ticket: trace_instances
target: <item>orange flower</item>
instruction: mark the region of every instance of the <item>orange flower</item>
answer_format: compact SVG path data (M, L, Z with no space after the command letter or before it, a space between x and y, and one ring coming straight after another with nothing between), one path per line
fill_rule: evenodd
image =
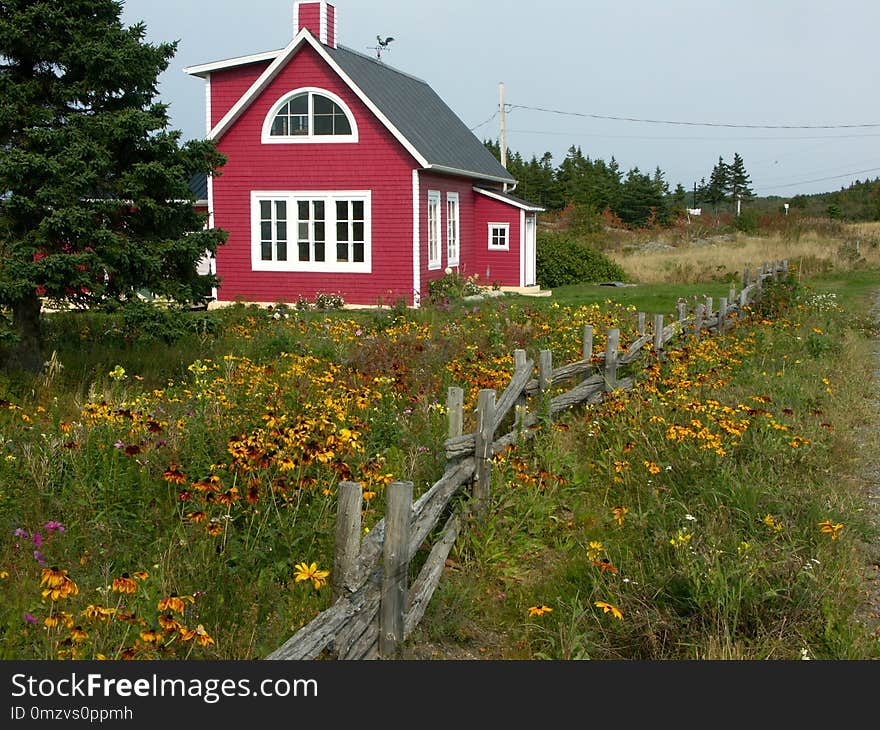
M622 525L624 521L626 515L629 511L627 507L623 506L618 506L611 509L616 521L618 525Z
M53 601L70 596L77 595L79 591L78 586L68 576L66 570L60 570L56 568L46 568L42 571L41 586L45 585L47 587L41 592L44 599L48 597Z
M158 602L158 611L172 611L183 614L185 610L184 600L190 603L194 603L194 598L191 596L177 596L175 593L170 596L162 599Z
M164 479L172 483L182 484L186 483L187 479L186 475L182 472L181 472L177 466L172 464L164 471L162 475Z
M832 524L830 520L825 520L825 521L818 523L821 533L830 535L832 540L838 540L839 532L843 529L844 525L841 523Z
M553 611L552 607L541 604L533 607L529 607L528 611L529 613L529 617L537 616L541 616L545 614Z
M128 594L132 594L137 592L137 583L131 578L127 572L124 572L121 577L114 578L111 587L113 591Z
M610 613L616 618L622 620L623 618L622 612L616 607L609 603L602 601L596 601L594 605L602 609L604 613Z

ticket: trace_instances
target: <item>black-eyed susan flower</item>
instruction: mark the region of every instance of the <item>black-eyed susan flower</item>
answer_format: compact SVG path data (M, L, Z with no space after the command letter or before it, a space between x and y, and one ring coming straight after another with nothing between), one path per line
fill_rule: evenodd
M71 629L70 637L73 642L77 643L81 643L87 640L89 635L80 625L78 625Z
M628 514L629 510L626 506L617 506L612 508L612 513L614 518L618 525L623 525L625 518L626 514Z
M832 540L837 540L840 532L845 526L841 523L832 524L830 520L826 520L818 524L821 533L825 534L829 534Z
M542 604L534 606L530 607L529 606L528 611L529 617L542 616L553 611L552 607Z
M41 577L41 586L46 586L42 592L42 597L54 601L71 596L77 595L79 591L78 587L75 582L68 577L66 570L60 570L56 568L44 568Z
M82 611L82 615L88 619L103 621L109 619L116 612L116 608L110 608L99 605L90 604Z
M137 592L137 584L133 578L126 572L119 577L113 579L111 587L113 591L126 594L132 594Z
M602 601L596 601L594 605L597 607L602 609L604 613L610 613L616 618L622 620L623 616L622 612L615 606L609 603Z
M316 562L309 564L302 562L294 566L295 572L295 582L312 581L315 589L320 589L326 582L326 580L330 573L328 570L319 570Z
M185 602L194 603L194 599L191 595L179 596L172 594L171 596L160 599L157 606L158 610L163 612L172 611L182 614L185 610Z

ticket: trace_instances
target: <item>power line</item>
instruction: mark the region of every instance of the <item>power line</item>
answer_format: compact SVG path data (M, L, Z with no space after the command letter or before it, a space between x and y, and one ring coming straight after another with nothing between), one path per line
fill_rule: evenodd
M686 126L756 129L837 129L860 128L875 128L880 127L880 123L837 124L833 125L770 125L705 122L679 121L628 117L566 111L526 105L510 105L510 109L523 109L560 115L582 117L605 120Z
M795 136L746 136L724 137L678 136L619 135L611 135L591 133L537 130L510 129L507 131L523 134L533 134L553 136L568 136L589 137L607 139L625 139L671 141L769 141L827 140L871 138L880 137L880 134L807 135Z
M484 121L474 127L471 127L470 130L472 132L487 124L493 120L494 118L498 116L497 110L494 114Z
M867 173L880 171L880 168L870 168L872 169L861 170L843 174L793 183L779 185L763 186L766 187L772 187L772 189L793 187L799 185L803 185L826 181L848 177Z

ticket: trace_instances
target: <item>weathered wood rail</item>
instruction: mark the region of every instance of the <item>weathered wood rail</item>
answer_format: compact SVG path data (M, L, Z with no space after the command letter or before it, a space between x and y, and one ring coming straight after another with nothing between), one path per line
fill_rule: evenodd
M335 659L392 659L398 656L403 642L420 621L442 575L443 568L465 520L478 519L489 498L492 457L513 444L535 436L538 422L578 405L596 403L615 390L630 390L636 381L629 367L640 361L647 345L660 358L673 340L725 332L732 326L735 315L759 297L765 281L788 275L788 261L781 261L744 271L741 291L731 288L728 297L719 298L717 309L711 297L695 303L691 314L686 300L679 299L675 321L665 324L663 315L656 315L649 333L644 313L638 313L638 336L625 350L620 348L620 330L607 331L605 352L593 353L593 326L583 326L581 360L554 368L550 350L539 351L537 365L522 349L514 352L514 371L509 384L497 399L494 389L479 391L474 432L464 434L463 389L452 386L447 394L448 436L443 446L447 461L443 476L413 503L413 482L396 482L387 486L386 515L364 537L361 520L363 486L352 481L339 483L334 563L331 573L333 604L265 658L269 660L309 660L323 655ZM414 581L408 586L412 558L435 531L437 536ZM470 485L470 494L463 511L452 508L453 498ZM569 390L554 394L560 384L576 380ZM512 429L500 436L497 431L508 422Z

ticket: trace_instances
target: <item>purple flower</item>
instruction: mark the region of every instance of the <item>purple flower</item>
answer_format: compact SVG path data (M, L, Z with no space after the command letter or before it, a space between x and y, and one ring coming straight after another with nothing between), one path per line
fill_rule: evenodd
M33 543L36 548L40 548L43 541L42 536L39 532L33 534L32 539Z
M363 333L361 329L357 329L355 332L355 336L360 337Z
M16 528L13 533L15 537L20 537L25 539L29 539L30 535L27 531L22 528Z
M63 533L65 530L63 524L57 521L52 520L45 523L44 528L50 533L56 532Z
M25 613L23 617L24 621L28 622L26 623L34 624L38 623L38 619L31 614L29 613Z
M124 448L125 445L123 441L119 440L118 441L114 443L114 448L120 449Z
M33 550L33 557L41 566L45 566L47 563L47 561L43 555L39 550Z

